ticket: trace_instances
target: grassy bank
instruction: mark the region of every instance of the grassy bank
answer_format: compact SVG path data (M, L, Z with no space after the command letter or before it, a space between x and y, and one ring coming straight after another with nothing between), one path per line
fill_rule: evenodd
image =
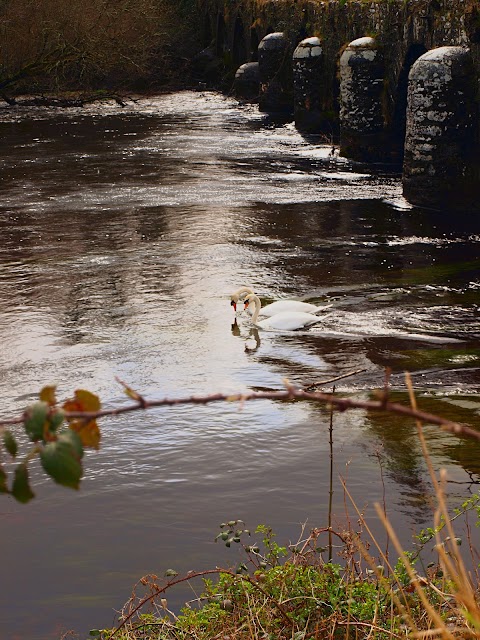
M451 517L446 509L445 476L433 477L436 504L433 515L433 526L416 537L412 551L403 551L381 507L377 506L377 512L385 527L392 549L390 554L379 547L360 511L356 509L356 526L340 533L328 528L311 530L294 544L279 546L271 529L263 525L251 534L240 519L222 524L216 540L229 546L241 545L245 558L233 568L212 570L179 576L171 569L162 577L148 575L140 580L122 611L116 629L91 630L91 636L105 640L113 638L124 640L156 639L171 640L276 640L281 639L304 640L311 638L326 640L356 638L382 640L397 638L480 638L480 586L478 570L479 552L475 537L480 521L480 495L472 496ZM203 593L187 604L178 616L168 609L168 592L178 583L203 579ZM455 535L452 522L462 518L466 533L466 544ZM435 560L424 565L421 552L427 545L435 550ZM471 528L468 520L475 520L475 526ZM389 557L396 558L393 566Z

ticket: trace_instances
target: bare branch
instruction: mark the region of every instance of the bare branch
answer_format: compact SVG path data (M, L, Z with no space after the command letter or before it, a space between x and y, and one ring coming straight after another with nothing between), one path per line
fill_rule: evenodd
M467 437L480 440L480 432L468 425L454 422L437 415L397 403L386 401L383 396L380 400L362 401L351 398L342 398L332 394L316 391L309 391L295 387L289 383L286 390L228 394L218 393L200 396L190 396L175 398L165 398L157 400L148 400L141 396L142 401L115 408L106 409L96 412L66 412L65 417L69 419L79 418L89 420L112 416L117 416L139 410L147 410L160 407L173 407L181 405L203 405L221 402L238 402L241 406L248 401L269 400L290 401L294 399L298 400L318 402L337 409L342 412L351 409L363 409L368 411L392 413L420 420L425 423L436 425L443 430L460 437ZM0 420L0 428L13 424L20 424L24 421L22 417Z

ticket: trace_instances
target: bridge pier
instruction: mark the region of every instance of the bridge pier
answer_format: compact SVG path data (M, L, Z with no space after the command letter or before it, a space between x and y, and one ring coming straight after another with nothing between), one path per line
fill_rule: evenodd
M478 82L469 50L458 46L447 46L434 49L421 56L413 65L409 77L406 138L403 171L403 192L407 200L413 204L440 209L447 209L453 206L461 206L480 210L480 168L477 135L479 123L475 91Z
M236 71L234 83L234 90L236 97L248 100L253 100L259 97L259 66L258 62L250 62L242 65Z
M323 71L324 59L322 43L318 37L310 37L301 41L293 52L294 115L296 128L303 132L318 133L323 131L328 123L328 120L323 109L325 89L325 83Z
M347 46L340 58L340 153L345 156L356 160L372 162L385 161L389 155L389 146L386 139L382 102L384 79L384 71L383 56L376 40L370 37L364 37L353 41Z
M291 66L290 45L288 40L283 32L273 32L264 37L259 44L258 49L259 78L260 82L259 105L260 111L276 113L291 113L293 109L293 95L291 77L292 70Z

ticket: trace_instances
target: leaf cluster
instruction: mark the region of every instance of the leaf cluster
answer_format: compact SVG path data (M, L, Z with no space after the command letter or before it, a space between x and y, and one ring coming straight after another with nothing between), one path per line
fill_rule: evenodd
M66 400L60 407L56 398L56 386L47 386L40 391L39 400L31 404L25 411L22 418L23 434L31 444L30 448L19 461L21 434L8 429L3 430L2 439L4 451L13 463L13 478L9 481L6 464L0 464L0 493L9 494L21 503L28 503L35 495L30 485L28 465L31 460L38 457L45 473L58 484L78 490L83 472L82 460L85 448L99 449L100 439L100 432L96 419L78 418L69 414L82 413L94 413L100 410L100 402L98 396L86 390L76 390L73 398Z

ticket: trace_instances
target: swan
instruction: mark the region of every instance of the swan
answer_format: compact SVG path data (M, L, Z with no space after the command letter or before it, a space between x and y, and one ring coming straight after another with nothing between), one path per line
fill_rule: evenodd
M259 315L262 316L270 317L278 313L289 312L303 312L313 314L327 309L334 305L331 304L318 306L310 303L294 300L290 300L286 299L273 302L260 309ZM246 296L253 294L255 293L251 287L243 286L231 294L231 304L236 311L236 304ZM249 311L252 315L255 312L249 307ZM248 309L248 304L244 306Z
M267 330L285 330L289 331L303 328L321 321L323 318L312 314L300 311L284 311L259 321L257 320L261 310L261 300L254 294L248 294L243 302L247 308L251 302L255 305L255 309L252 320L257 327Z

